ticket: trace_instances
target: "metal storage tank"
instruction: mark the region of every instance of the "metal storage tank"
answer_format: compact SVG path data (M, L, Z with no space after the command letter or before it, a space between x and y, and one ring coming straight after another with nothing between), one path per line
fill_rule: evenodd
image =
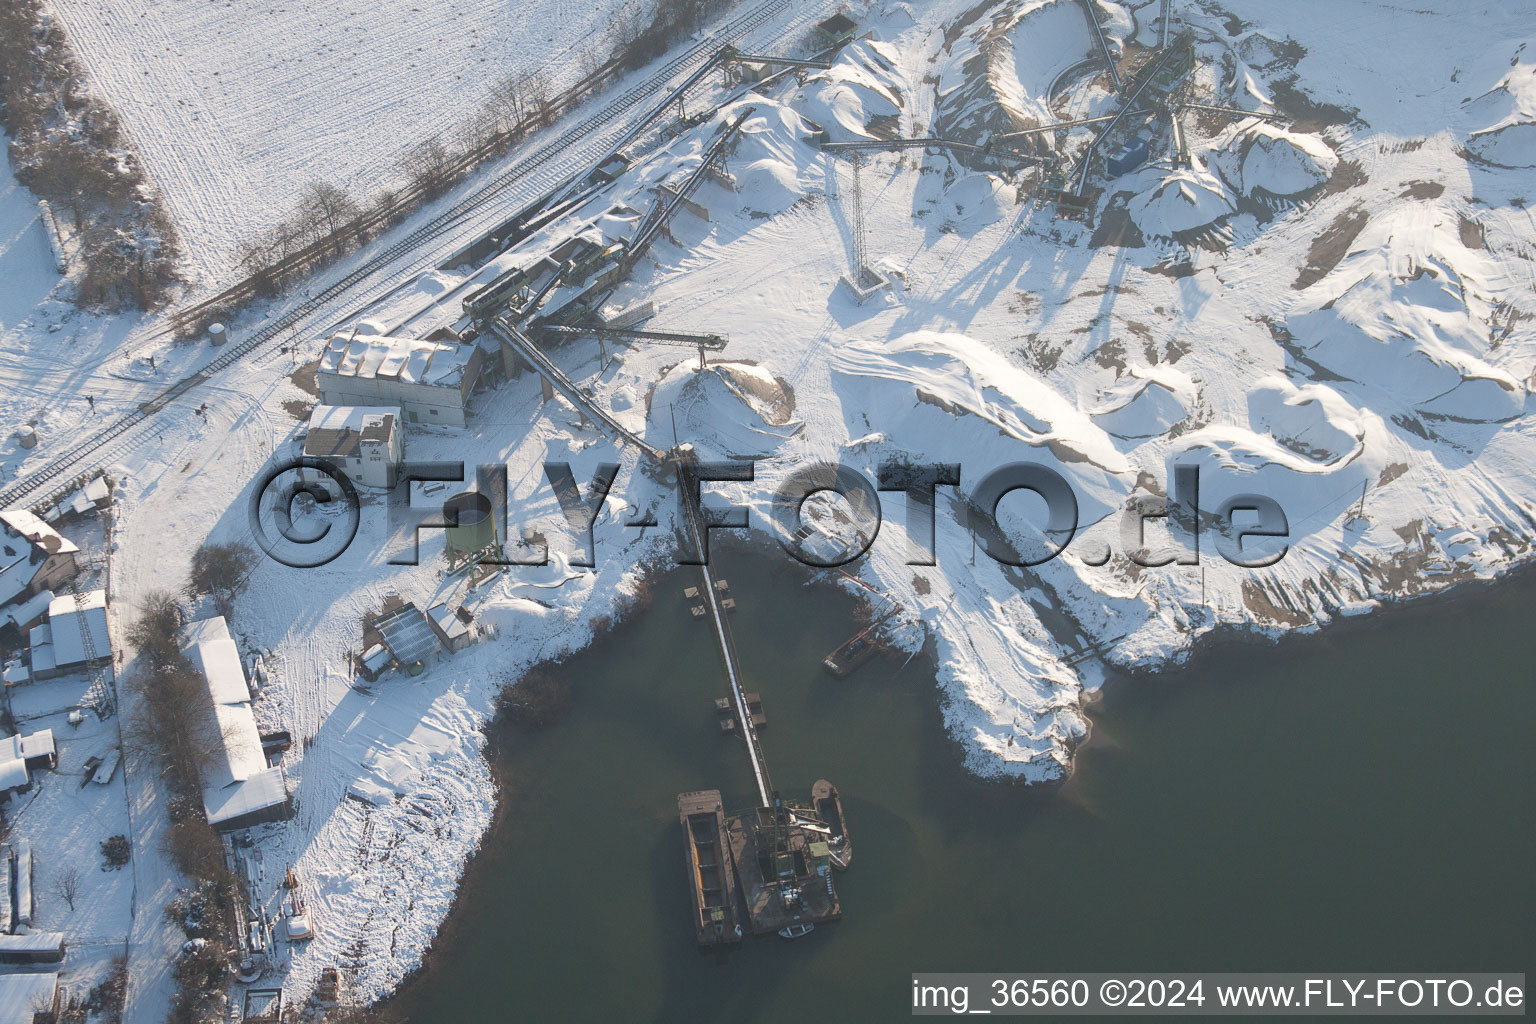
M479 491L467 491L453 496L443 503L443 515L449 525L446 532L448 549L451 555L467 556L481 551L496 544L499 540L496 520L491 499Z

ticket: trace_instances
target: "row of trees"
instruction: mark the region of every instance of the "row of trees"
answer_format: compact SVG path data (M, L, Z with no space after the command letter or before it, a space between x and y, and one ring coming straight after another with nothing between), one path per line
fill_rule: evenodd
M549 77L541 70L504 76L492 86L475 114L452 136L434 135L408 150L395 164L404 186L363 199L334 181L315 181L305 187L292 211L271 228L238 247L237 266L246 274L252 295L276 295L305 275L340 258L399 221L421 204L440 196L481 162L501 155L533 131L551 125L560 112L583 98L615 72L641 67L662 54L682 36L698 31L710 16L728 5L730 0L637 0L616 12L602 43L577 55L581 82L572 90L556 96ZM227 319L234 309L205 310L205 320ZM188 323L183 330L194 331L198 325Z
M475 115L454 137L432 136L408 150L396 163L396 169L407 184L403 190L385 190L364 203L334 181L314 181L304 188L293 210L269 230L239 246L237 265L252 281L257 295L276 294L298 278L345 255L400 220L419 204L440 196L480 162L499 155L533 131L552 123L558 111L545 74L521 73L498 80Z
M76 284L76 302L86 306L154 308L164 302L174 281L180 252L175 227L126 141L115 113L86 90L85 78L68 47L64 31L43 13L40 0L8 0L0 6L0 125L10 136L9 153L18 180L53 203L73 226L80 271Z

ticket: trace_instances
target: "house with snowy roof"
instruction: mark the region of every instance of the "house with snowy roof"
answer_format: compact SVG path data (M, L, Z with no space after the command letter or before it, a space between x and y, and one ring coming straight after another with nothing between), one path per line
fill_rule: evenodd
M330 462L360 486L389 488L394 486L399 465L403 458L403 432L399 424L401 412L399 407L318 405L312 410L303 455Z
M0 798L15 791L24 791L31 786L31 772L57 767L57 752L51 728L34 733L0 738Z
M23 509L12 509L0 513L0 607L26 600L43 591L55 590L77 572L76 556L79 549L33 513Z
M56 1014L60 1007L59 973L55 971L22 971L0 974L0 1024L32 1024L43 1013ZM6 960L4 952L0 950L0 963ZM49 932L50 941L56 936Z
M429 423L463 427L468 403L482 367L483 353L479 346L378 335L359 335L353 332L333 335L321 357L317 372L317 382L323 403L335 406L388 406L402 409L407 423Z
M290 801L282 766L269 766L251 703L251 695L238 650L223 617L217 616L187 624L179 638L182 652L204 680L208 688L210 718L205 724L206 736L215 752L204 779L204 805L208 822L220 831L231 831L285 818Z
M113 651L108 627L106 591L99 589L76 596L67 594L56 597L49 603L46 622L33 627L29 634L32 678L36 681L110 665L113 660Z

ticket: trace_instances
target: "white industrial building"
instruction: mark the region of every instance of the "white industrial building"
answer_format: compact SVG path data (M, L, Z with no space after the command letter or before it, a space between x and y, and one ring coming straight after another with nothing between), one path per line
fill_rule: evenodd
M482 365L483 353L477 346L377 335L358 335L354 333L340 333L331 338L318 366L317 381L323 403L334 406L383 406L400 408L407 423L428 423L462 427L466 421L466 409Z
M237 647L223 617L217 616L188 624L181 633L181 650L206 681L211 703L211 719L206 725L208 736L218 751L205 775L204 804L208 823L224 832L286 817L288 802L286 780L281 767L268 765L250 701L251 695Z
M390 488L394 486L399 465L403 459L403 431L399 423L401 412L398 407L318 405L312 412L303 452L305 456L324 460L334 465L360 486Z
M29 633L32 679L43 680L100 666L110 666L113 656L106 611L107 603L105 590L99 589L81 594L79 600L69 593L53 598L48 606L47 622L34 626Z
M76 573L77 546L31 512L23 509L12 509L0 513L0 607L28 599L45 590L53 590Z

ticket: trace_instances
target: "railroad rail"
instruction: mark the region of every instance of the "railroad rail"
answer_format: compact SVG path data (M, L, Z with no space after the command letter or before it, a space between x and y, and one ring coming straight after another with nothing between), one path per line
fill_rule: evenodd
M469 214L523 178L566 155L572 147L624 115L628 108L661 90L680 71L702 61L709 66L717 66L719 41L737 38L791 7L790 0L769 0L728 23L719 33L674 59L612 103L546 143L436 217L281 314L237 344L233 344L194 373L178 381L57 456L36 471L18 479L0 491L0 507L11 507L42 494L49 501L55 493L45 490L62 479L70 481L88 468L85 461L148 420L152 415L225 368L281 340L326 303L458 225ZM230 291L172 316L173 320L230 300ZM676 89L642 121L648 124L674 100ZM591 171L579 171L563 180L579 184ZM536 201L534 210L548 204ZM639 136L632 128L625 136Z

